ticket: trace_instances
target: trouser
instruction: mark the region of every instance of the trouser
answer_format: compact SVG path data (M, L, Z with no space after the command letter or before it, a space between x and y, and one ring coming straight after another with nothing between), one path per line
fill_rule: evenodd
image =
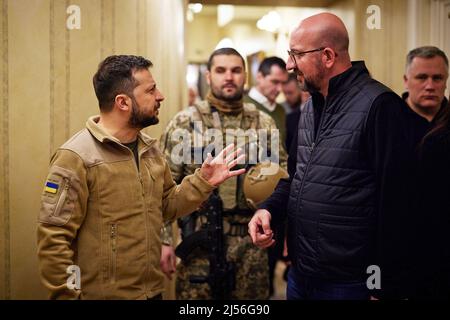
M269 270L270 291L270 295L273 295L274 291L274 280L275 270L277 262L283 258L283 254L285 237L285 233L286 225L283 223L276 228L275 235L275 239L276 241L273 247L268 248Z
M269 287L268 266L267 251L259 248L253 244L249 235L244 237L236 236L226 236L227 257L227 261L235 264L236 273L235 282L235 289L231 294L231 299L236 300L250 300L254 299L259 300L267 299L269 295ZM209 262L207 253L196 249L190 255L186 261L181 261L177 266L177 272L176 289L177 299L189 300L194 299L198 300L211 299L210 289L207 283L194 283L190 282L190 276L201 276L206 277L209 273Z
M370 296L369 290L367 287L366 282L340 283L332 282L326 280L318 279L300 275L293 270L295 269L291 267L288 275L287 294L287 299L290 300L369 300Z

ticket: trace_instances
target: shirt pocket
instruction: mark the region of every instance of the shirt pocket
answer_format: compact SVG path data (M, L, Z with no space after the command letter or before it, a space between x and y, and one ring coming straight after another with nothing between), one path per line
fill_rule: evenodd
M73 213L75 206L75 201L78 199L77 186L79 186L79 182L75 174L71 171L54 165L51 169L44 186L44 190L41 199L41 206L39 218L39 222L59 226L65 225L70 219Z

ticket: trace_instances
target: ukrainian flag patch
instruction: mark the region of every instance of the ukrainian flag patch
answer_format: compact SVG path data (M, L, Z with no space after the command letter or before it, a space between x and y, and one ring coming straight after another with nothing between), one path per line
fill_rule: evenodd
M45 187L45 191L49 193L56 194L59 188L59 186L58 184L47 181Z

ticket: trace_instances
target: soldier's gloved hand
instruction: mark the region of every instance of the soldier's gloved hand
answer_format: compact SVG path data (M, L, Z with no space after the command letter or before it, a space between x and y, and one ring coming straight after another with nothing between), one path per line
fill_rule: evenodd
M256 211L248 225L250 235L254 244L261 248L266 248L271 246L276 242L273 238L273 232L271 229L270 224L271 216L270 212L264 209L260 209Z
M163 244L161 250L160 266L162 271L166 276L169 280L172 280L172 274L175 273L176 269L176 259L175 252L173 247L169 245Z
M234 144L230 144L224 149L213 159L210 153L209 153L200 170L200 173L204 179L208 181L212 185L217 186L229 178L235 176L245 173L245 169L243 169L232 171L231 170L236 164L244 159L245 155L239 155L243 150L239 148L235 151L233 151L234 147Z

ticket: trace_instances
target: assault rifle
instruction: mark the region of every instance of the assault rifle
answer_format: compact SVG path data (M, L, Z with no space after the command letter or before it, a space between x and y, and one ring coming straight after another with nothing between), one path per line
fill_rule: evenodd
M226 246L223 231L223 205L220 196L214 191L198 213L206 216L207 222L197 231L185 237L175 251L176 255L185 261L193 250L197 248L203 248L208 252L209 266L209 274L205 276L194 275L190 277L190 283L208 283L211 293L212 300L223 300L230 299L231 293L235 288L235 265L226 260Z

